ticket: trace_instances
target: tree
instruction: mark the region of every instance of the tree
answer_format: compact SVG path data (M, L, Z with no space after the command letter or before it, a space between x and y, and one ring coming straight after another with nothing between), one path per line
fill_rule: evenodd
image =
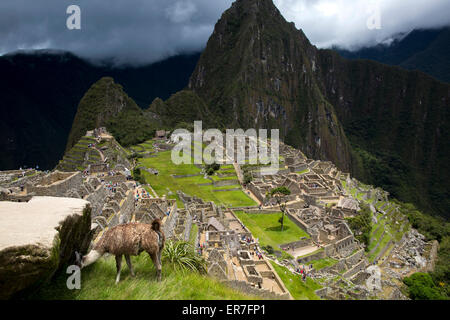
M446 299L446 297L441 294L438 289L429 273L424 273L418 272L413 274L409 277L404 277L403 281L408 287L409 297L414 300L437 300Z
M216 163L212 163L214 164L209 164L205 165L205 172L209 175L213 175L216 171L220 170L220 164Z
M284 219L286 208L286 204L288 200L288 197L291 193L290 189L286 187L282 186L283 187L279 187L271 189L268 193L268 197L271 198L275 198L277 203L279 206L282 213L282 215L280 219L279 218L279 222L281 225L281 231L283 231L284 225Z

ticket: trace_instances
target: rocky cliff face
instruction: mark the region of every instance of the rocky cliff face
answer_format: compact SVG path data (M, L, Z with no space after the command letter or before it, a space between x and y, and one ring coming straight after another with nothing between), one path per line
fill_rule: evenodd
M450 92L449 85L441 83L422 73L409 71L369 61L349 61L330 50L319 50L310 43L303 33L283 18L271 0L237 0L219 19L195 70L190 79L189 88L205 101L212 112L222 119L224 125L234 127L279 128L281 137L287 143L300 148L311 158L332 160L342 170L349 171L362 180L383 187L402 200L414 202L423 208L442 213L448 208L449 188L445 181L450 173L445 160L448 156L448 116Z
M287 142L305 151L310 157L333 160L341 169L349 171L351 165L350 146L332 105L326 101L321 92L315 76L317 65L316 48L312 46L301 30L297 30L293 24L287 23L270 0L241 0L234 2L231 8L224 13L218 22L210 39L189 82L189 87L207 102L212 111L222 118L225 125L247 128L279 128L281 137Z
M449 129L450 117L450 85L440 82L420 72L406 71L397 67L388 66L370 61L350 61L342 58L334 52L327 50L320 50L318 56L319 76L322 92L329 102L334 106L338 116L352 144L354 157L352 173L364 181L380 186L389 191L395 196L405 201L414 202L427 211L433 211L444 215L448 215L450 189L447 182L450 177L448 165L450 133Z
M0 202L0 299L7 299L15 296L26 290L31 290L50 277L60 268L69 263L74 256L74 251L86 252L90 242L91 210L89 203L85 200L68 198L40 197L33 197L28 203Z

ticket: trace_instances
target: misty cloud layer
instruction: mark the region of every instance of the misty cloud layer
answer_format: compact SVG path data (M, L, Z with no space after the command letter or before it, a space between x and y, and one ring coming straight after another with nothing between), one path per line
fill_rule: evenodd
M54 49L67 50L90 59L114 59L117 64L125 63L138 64L154 62L175 54L196 52L203 49L220 15L231 5L233 0L43 0L0 0L0 54L23 49ZM390 38L393 35L410 31L416 28L429 28L450 25L450 1L445 0L292 0L273 0L288 21L294 21L297 27L302 29L312 42L319 47L327 47L334 45L350 48L372 45ZM66 9L71 3L81 7L81 30L67 30L66 25ZM380 7L381 29L372 31L367 28L366 21L372 13L368 10L372 2L378 2Z

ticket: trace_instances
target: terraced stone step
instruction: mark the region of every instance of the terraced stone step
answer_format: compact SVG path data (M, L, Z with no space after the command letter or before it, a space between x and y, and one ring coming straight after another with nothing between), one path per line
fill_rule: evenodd
M390 239L383 248L381 248L379 252L375 258L374 261L378 261L386 254L390 247L392 251L392 249L394 246L394 241L391 239Z

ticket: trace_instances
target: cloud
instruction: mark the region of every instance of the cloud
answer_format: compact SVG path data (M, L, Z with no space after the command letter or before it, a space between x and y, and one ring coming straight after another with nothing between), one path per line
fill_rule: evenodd
M118 64L127 63L138 64L154 62L175 54L196 52L203 49L219 17L231 4L231 0L82 0L0 0L0 54L23 49L38 49L47 48L71 51L79 55L93 60L112 59ZM77 4L81 10L81 30L67 30L66 20L69 16L66 12L67 6Z
M233 0L36 0L0 0L0 54L22 49L40 49L47 48L71 51L83 57L95 60L112 59L118 64L136 64L151 63L176 54L193 52L202 50L213 30L215 24L222 14L231 4ZM288 21L294 21L297 27L302 29L312 42L319 47L338 45L348 48L353 48L377 43L401 32L408 32L415 28L431 28L450 24L450 0L379 0L380 8L381 30L369 30L366 23L369 16L368 5L375 0L273 0ZM66 26L67 7L73 3L81 7L81 30L68 30Z
M414 29L437 28L450 25L450 1L446 0L273 0L286 20L295 22L297 28L301 28L312 43L319 47L324 48L335 45L350 49L355 49L365 46L370 46L387 40L396 35L409 32ZM376 14L378 9L380 20L380 29L369 29L367 25L368 19Z

